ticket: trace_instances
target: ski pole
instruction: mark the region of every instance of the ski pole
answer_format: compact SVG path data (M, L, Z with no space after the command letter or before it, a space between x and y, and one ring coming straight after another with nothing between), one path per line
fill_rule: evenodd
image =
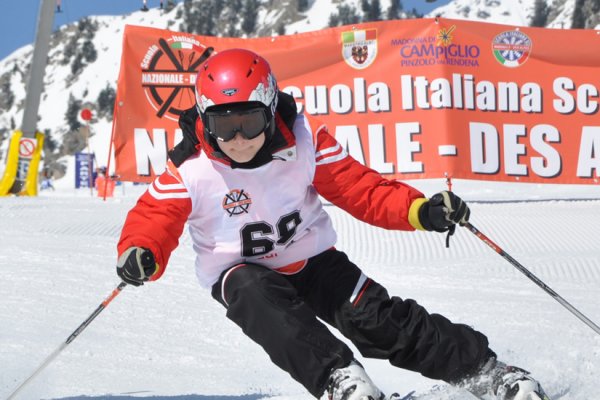
M65 348L96 318L123 289L128 284L122 281L112 292L96 309L56 350L48 356L40 366L18 387L10 394L7 400L11 400L48 365L56 358L61 351Z
M597 325L578 310L552 289L520 263L512 257L485 235L470 223L468 222L462 226L464 226L495 251L501 256L509 262L527 277L535 283L547 293L573 314L597 333L600 334L600 327Z

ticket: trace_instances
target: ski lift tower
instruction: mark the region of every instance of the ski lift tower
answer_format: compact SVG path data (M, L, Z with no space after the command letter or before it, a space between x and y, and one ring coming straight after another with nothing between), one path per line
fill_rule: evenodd
M7 159L7 163L4 175L0 181L0 196L11 194L36 196L37 192L37 181L38 167L43 146L44 135L37 131L38 114L41 96L44 86L43 82L45 68L46 68L55 10L55 0L40 0L35 41L31 66L27 83L24 113L20 131L14 132L11 140Z

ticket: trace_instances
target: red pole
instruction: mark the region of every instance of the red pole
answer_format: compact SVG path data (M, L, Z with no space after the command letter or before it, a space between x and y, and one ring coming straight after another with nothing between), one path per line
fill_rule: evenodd
M116 129L114 121L113 122L113 123L109 147L107 164L107 168L106 173L109 178L110 176L110 165L111 157ZM108 181L109 180L105 179L105 183L103 201L106 201L106 197ZM115 104L113 114L114 115L116 110L117 104L115 100Z

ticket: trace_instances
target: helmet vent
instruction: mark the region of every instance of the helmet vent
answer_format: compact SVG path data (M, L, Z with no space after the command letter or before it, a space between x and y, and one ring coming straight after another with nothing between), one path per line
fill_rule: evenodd
M212 74L209 73L208 76L209 79L214 82L214 78L213 78Z
M247 73L246 77L249 77L254 71L255 66L259 63L259 60L256 58L254 58L253 61L253 65L251 65Z

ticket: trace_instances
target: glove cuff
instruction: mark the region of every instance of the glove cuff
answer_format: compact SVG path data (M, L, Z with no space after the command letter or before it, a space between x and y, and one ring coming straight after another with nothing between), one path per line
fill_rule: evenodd
M421 211L428 203L428 198L418 198L413 201L410 206L408 216L408 221L412 227L418 230L432 230L428 229L423 225L421 217L420 218Z

